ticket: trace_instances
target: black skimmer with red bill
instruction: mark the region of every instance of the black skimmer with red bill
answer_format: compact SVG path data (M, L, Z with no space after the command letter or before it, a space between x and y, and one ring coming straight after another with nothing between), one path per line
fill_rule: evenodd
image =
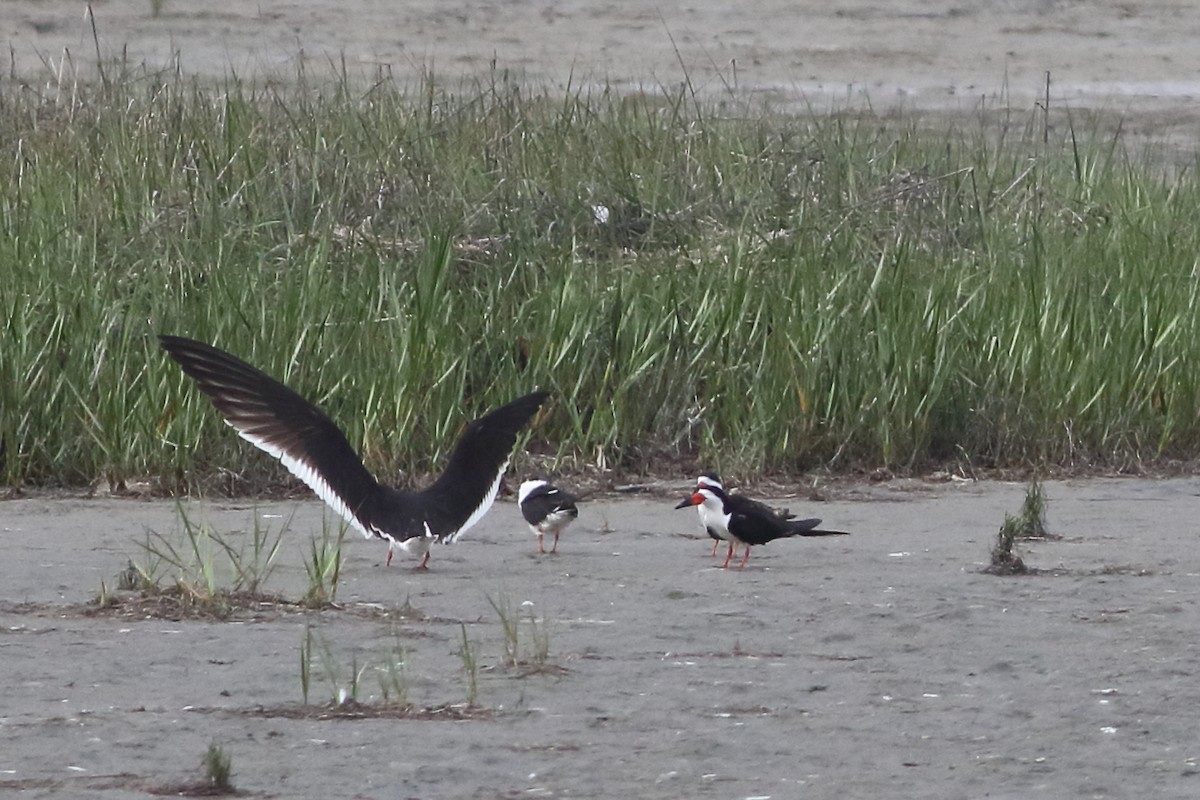
M258 369L225 352L200 342L176 336L160 335L161 346L197 384L240 436L274 457L365 537L387 540L389 566L396 547L423 558L417 568L427 568L431 542L453 542L484 516L493 504L518 435L548 397L548 392L535 392L508 403L471 422L460 435L440 476L429 487L415 492L381 485L368 471L337 425L316 406Z
M848 532L817 529L822 520L816 518L800 520L791 519L763 504L740 495L729 495L721 488L711 485L700 487L688 498L675 507L704 506L709 510L706 524L713 526L721 536L731 543L722 569L728 566L736 544L746 545L746 552L738 568L744 567L749 558L751 547L768 543L777 539L798 536L814 537L823 536L848 535Z
M702 503L696 506L701 523L708 534L714 541L710 555L715 556L720 543L727 542L733 551L734 543L721 521L715 518L718 512L712 509L707 505ZM770 514L790 520L796 516L787 509L776 509L741 495L727 494L731 502L741 509L754 509L757 513ZM713 488L724 491L724 484L716 472L705 472L698 477L695 491L704 488ZM690 495L677 504L676 509L690 507L694 504Z
M577 498L544 480L530 480L522 483L518 493L518 502L523 516L538 538L539 553L545 553L543 539L544 535L553 534L554 542L550 553L556 553L560 533L578 517Z

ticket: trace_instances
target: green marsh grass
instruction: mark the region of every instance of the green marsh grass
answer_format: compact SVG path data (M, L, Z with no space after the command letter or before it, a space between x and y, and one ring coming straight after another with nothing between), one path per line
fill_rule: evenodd
M1026 574L1028 569L1023 560L1015 549L1015 544L1021 533L1025 522L1021 515L1015 515L1005 514L1005 519L998 532L996 543L992 549L990 563L983 571L991 574L1002 575Z
M497 600L487 594L486 599L496 613L500 623L503 636L504 657L503 662L506 666L515 666L520 663L520 624L519 613L513 607L511 599L507 595L501 594Z
M314 675L314 662L317 670L317 677L322 677L329 685L330 696L329 705L334 706L358 705L363 679L370 666L369 661L359 665L357 652L353 655L349 664L343 664L336 658L328 641L321 635L315 634L311 625L306 623L304 640L300 648L300 675L303 703L308 706Z
M282 602L280 596L266 593L265 584L275 569L275 560L291 521L290 517L275 530L263 524L257 511L253 512L248 540L237 543L234 535L219 532L206 522L194 520L182 503L177 503L177 529L171 534L148 530L141 545L142 555L137 561L130 559L126 567L116 577L116 587L123 592L137 592L154 607L163 602L157 613L172 614L187 611L224 618L236 609L259 601ZM103 581L94 605L100 609L119 606L124 603L109 591Z
M208 790L213 793L222 794L231 794L236 792L232 782L232 759L221 746L214 742L209 745L202 760L202 767L205 776L204 781Z
M323 708L340 709L369 715L374 712L396 714L411 711L416 715L428 712L429 708L419 708L409 702L409 668L411 653L397 627L391 629L391 645L381 653L360 663L357 652L351 654L349 662L336 656L330 643L307 622L304 637L299 650L300 677L303 705L308 707L314 691L313 681L329 683L329 699L324 703L314 704ZM377 698L367 696L364 681L368 674L373 674L378 683L379 693Z
M1048 531L1046 520L1047 500L1044 487L1035 475L1027 485L1020 512L1015 515L1007 514L997 536L997 541L991 552L990 565L983 571L1000 575L1024 574L1030 571L1014 548L1017 540L1060 538Z
M103 87L0 88L0 262L6 270L0 285L0 429L7 485L110 483L149 476L163 487L242 492L280 486L283 469L227 430L209 404L156 348L156 332L187 334L232 351L316 401L340 424L374 473L406 483L437 468L466 419L539 386L556 393L548 413L532 428L532 450L559 469L796 471L884 466L904 470L965 461L976 467L1050 465L1121 468L1192 456L1200 445L1200 360L1199 185L1194 169L1169 169L1088 120L1000 110L957 124L859 114L783 115L737 102L734 115L686 94L628 95L605 89L538 90L497 76L469 85L426 84L408 93L385 79L362 87L335 75L325 83L201 85L175 75L110 70Z
M1020 516L1023 526L1019 534L1023 538L1058 538L1049 532L1047 525L1046 513L1048 502L1044 488L1040 480L1035 475L1027 485Z
M180 530L170 535L148 530L143 547L146 559L144 566L138 568L141 575L141 583L152 592L158 591L159 581L157 575L161 567L174 571L173 587L182 606L193 606L220 616L228 615L230 608L227 571L236 573L242 570L230 568L216 556L219 551L230 555L235 552L208 523L194 521L180 502L176 510Z
M376 665L375 675L379 683L382 704L403 707L409 706L409 687L408 668L410 655L397 628L392 629L392 647L382 658L380 663Z
M206 797L229 796L243 794L233 784L232 756L219 744L214 740L209 745L202 757L199 766L203 777L198 781L143 788L144 793L156 796Z
M349 525L338 520L336 536L332 533L328 518L324 517L322 524L322 531L319 538L314 535L310 540L308 555L305 561L305 568L308 581L308 587L302 601L308 608L319 608L331 605L335 602L341 574L342 558L342 548Z
M550 664L549 657L551 634L551 622L544 614L540 617L533 612L532 603L523 603L516 607L506 593L495 598L486 594L487 601L496 614L500 624L503 638L503 666L522 668L526 674L564 671L560 668ZM522 621L528 624L528 635L522 647Z
M466 706L471 707L476 706L478 701L478 688L479 666L477 652L477 644L468 639L465 623L460 623L461 641L456 654L460 661L466 686Z

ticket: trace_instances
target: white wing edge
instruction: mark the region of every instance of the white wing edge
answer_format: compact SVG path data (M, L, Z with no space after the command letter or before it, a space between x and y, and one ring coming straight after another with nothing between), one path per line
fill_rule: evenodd
M478 507L473 511L464 524L455 531L443 537L444 541L457 542L463 533L479 521L493 505L497 495L501 481L509 465L510 461L506 460L499 469L488 491Z
M380 531L368 530L354 514L344 501L315 469L292 456L278 447L263 440L243 432L227 421L230 426L237 430L239 436L280 461L291 473L305 484L322 500L340 516L366 538L384 538L393 539Z

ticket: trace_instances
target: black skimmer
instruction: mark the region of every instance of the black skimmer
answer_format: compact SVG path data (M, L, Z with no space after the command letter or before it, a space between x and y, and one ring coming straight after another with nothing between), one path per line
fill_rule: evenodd
M765 544L776 539L797 536L818 536L849 535L845 532L817 529L822 520L816 518L800 520L791 519L763 504L740 495L729 495L721 488L711 485L700 487L689 497L675 508L706 505L709 514L705 525L712 525L722 537L731 543L722 569L727 567L737 544L746 545L746 552L738 568L744 567L748 560L752 546Z
M160 335L160 344L196 383L240 436L274 457L366 538L382 538L390 544L386 564L390 564L395 547L423 557L417 569L427 568L430 542L454 541L481 518L493 504L519 432L548 397L548 392L535 392L515 400L471 422L457 440L442 474L427 488L417 491L402 490L382 485L373 478L336 424L321 410L268 375L222 350L186 338Z
M710 537L714 540L711 555L715 557L719 543L728 542L732 549L733 544L723 523L717 519L710 519L718 513L702 503L696 506L701 523ZM776 509L741 495L727 495L733 503L744 509L754 508L761 513L771 514L790 520L796 516L787 509ZM716 472L705 472L697 478L696 490L703 488L715 488L724 492L724 484ZM677 505L676 509L693 506L690 495Z
M518 502L523 516L538 538L539 553L545 553L543 542L544 535L553 533L554 543L550 552L555 553L561 532L578 516L575 497L543 480L530 480L522 483L518 493Z

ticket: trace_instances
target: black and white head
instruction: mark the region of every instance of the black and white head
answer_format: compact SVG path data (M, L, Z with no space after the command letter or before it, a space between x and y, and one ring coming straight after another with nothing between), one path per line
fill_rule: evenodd
M701 474L697 479L696 491L708 490L712 493L720 493L723 497L724 489L722 481L715 472ZM709 516L715 511L721 511L719 503L715 505L701 504L696 507L702 523L707 527L710 523Z
M682 505L700 506L706 513L724 516L728 516L725 509L725 500L727 496L721 487L711 486L698 486L695 492Z

